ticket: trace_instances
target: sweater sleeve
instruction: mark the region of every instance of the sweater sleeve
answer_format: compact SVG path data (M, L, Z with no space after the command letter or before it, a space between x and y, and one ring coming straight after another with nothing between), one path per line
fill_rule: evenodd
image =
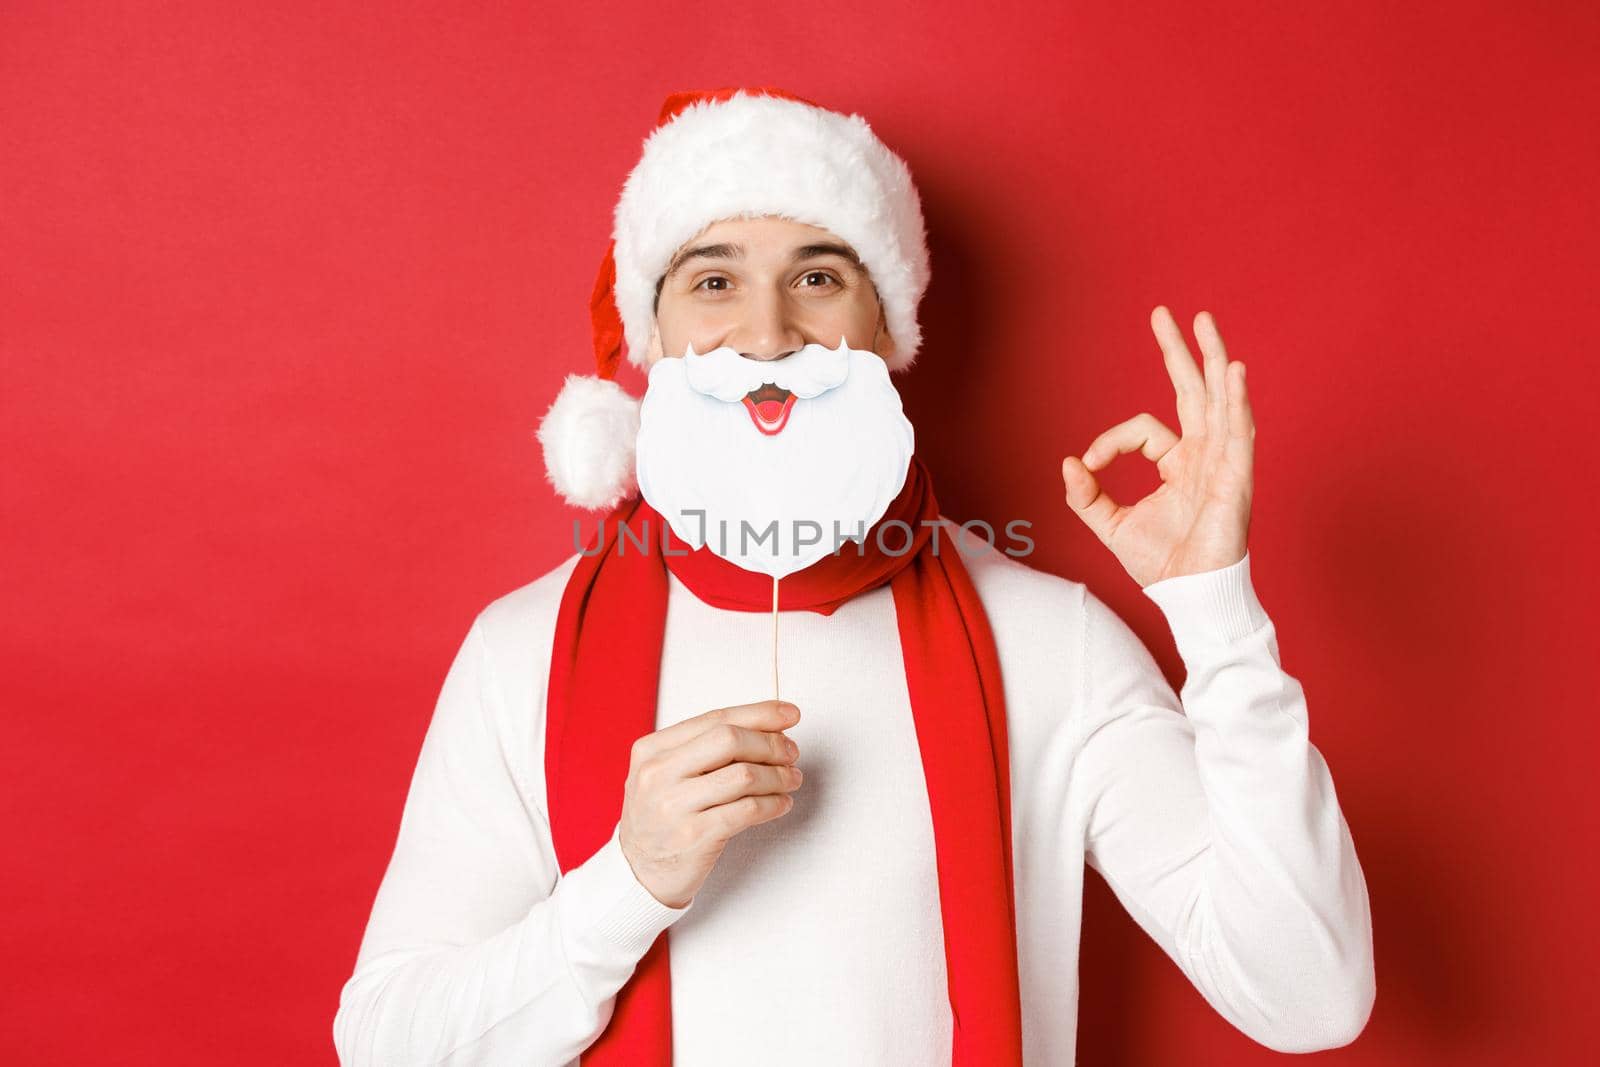
M570 1063L599 1036L610 1019L617 993L658 935L692 907L668 908L637 881L614 834L590 858L560 877L540 815L517 784L522 755L495 684L481 617L472 625L447 675L427 730L402 813L395 850L380 884L354 970L342 990L332 1038L343 1065L560 1065Z
M1306 698L1300 683L1281 669L1275 629L1252 589L1248 554L1229 567L1158 581L1143 590L1164 612L1187 671L1180 703L1148 650L1126 624L1091 592L1083 591L1086 677L1084 729L1071 787L1088 807L1086 857L1128 911L1218 1012L1253 1040L1281 1052L1308 1052L1347 1045L1363 1030L1375 999L1375 982L1370 907L1365 880L1324 759L1309 740Z

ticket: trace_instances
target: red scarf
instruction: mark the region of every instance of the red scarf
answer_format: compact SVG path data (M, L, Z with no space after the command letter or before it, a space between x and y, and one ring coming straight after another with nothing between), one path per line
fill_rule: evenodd
M905 486L867 537L862 552L853 543L779 582L780 608L829 614L850 598L888 582L892 591L910 698L934 827L955 1067L1005 1067L1023 1062L1013 895L1007 739L999 662L987 618L955 544L947 536L932 546L939 509L926 468L914 457ZM545 765L551 829L561 871L580 865L608 840L620 817L631 744L656 729L658 679L668 591L668 569L704 602L726 610L771 611L771 577L731 564L704 547L691 551L654 509L637 497L620 503L605 520L566 584L556 623L548 689ZM665 1067L672 1062L668 937L658 937L618 995L609 1026L582 1055L584 1064Z

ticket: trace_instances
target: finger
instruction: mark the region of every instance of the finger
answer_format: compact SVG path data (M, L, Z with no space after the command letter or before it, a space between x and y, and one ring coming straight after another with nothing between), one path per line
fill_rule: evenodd
M708 728L677 747L658 754L654 759L669 781L701 775L735 761L742 761L775 764L790 764L797 758L797 746L781 732L747 728L730 723L721 723Z
M714 806L701 813L701 817L710 821L722 838L728 838L751 826L774 819L785 814L793 808L794 798L792 794L746 796L725 804Z
M1137 451L1153 462L1157 462L1180 440L1176 434L1152 414L1143 412L1103 432L1084 451L1082 461L1091 471L1100 470L1119 455Z
M714 709L641 737L634 745L634 758L640 762L677 747L711 727L725 723L760 730L780 730L789 728L799 721L800 711L793 703L767 700L753 703Z
M687 811L697 812L750 795L785 794L799 788L804 776L798 767L746 762L735 762L684 782L681 798Z
M1180 427L1184 436L1204 432L1207 397L1205 380L1186 344L1179 328L1169 309L1162 304L1152 311L1151 325L1164 355L1164 361L1170 378L1174 386Z
M1229 432L1231 437L1239 437L1253 440L1255 429L1253 411L1248 396L1245 378L1245 364L1240 361L1233 361L1229 366Z
M1221 437L1227 432L1228 397L1226 379L1228 361L1225 349L1213 318L1207 310L1195 315L1194 332L1203 354L1207 401L1207 430Z
M1255 430L1252 411L1246 388L1245 375L1245 364L1235 360L1228 366L1229 392L1229 423L1227 443L1229 457L1248 482L1253 481L1253 465Z
M1091 471L1077 458L1069 456L1063 462L1063 473L1066 484L1066 498L1069 506L1102 541L1107 543L1123 509L1102 489Z

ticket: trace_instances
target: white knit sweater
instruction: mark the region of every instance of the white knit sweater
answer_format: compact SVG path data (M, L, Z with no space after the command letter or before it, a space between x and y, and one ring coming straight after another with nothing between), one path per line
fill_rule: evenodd
M806 777L789 814L736 835L694 900L682 910L659 904L633 875L615 839L561 877L546 818L542 752L547 671L556 611L576 557L488 605L474 621L447 676L418 758L395 847L332 1029L343 1065L569 1065L605 1028L618 991L659 932L669 927L674 1058L678 1065L937 1065L950 1063L951 1032L931 818L888 586L860 595L829 616L791 610L780 617L781 694L803 711L792 730ZM1042 1067L1074 1064L1083 865L1091 865L1218 1013L1256 1041L1288 1053L1349 1043L1367 1021L1375 991L1369 895L1326 763L1310 741L1302 685L1281 669L1275 629L1252 589L1248 556L1229 567L1154 583L1144 591L1164 612L1187 671L1181 704L1137 635L1081 583L1043 573L992 549L964 558L987 612L1001 660L1009 734L1019 959L1026 1063ZM771 614L713 609L671 578L657 728L714 708L771 696Z

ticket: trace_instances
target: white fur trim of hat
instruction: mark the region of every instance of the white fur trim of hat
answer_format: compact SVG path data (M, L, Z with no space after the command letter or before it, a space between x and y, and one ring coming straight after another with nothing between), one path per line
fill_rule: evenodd
M912 365L922 340L916 311L931 275L920 199L906 163L878 139L865 120L793 100L739 91L726 100L694 102L647 138L641 159L628 177L615 211L616 298L632 363L642 369L653 323L656 286L677 250L712 223L727 218L779 215L829 230L856 250L876 287L895 346L888 368L896 371Z

